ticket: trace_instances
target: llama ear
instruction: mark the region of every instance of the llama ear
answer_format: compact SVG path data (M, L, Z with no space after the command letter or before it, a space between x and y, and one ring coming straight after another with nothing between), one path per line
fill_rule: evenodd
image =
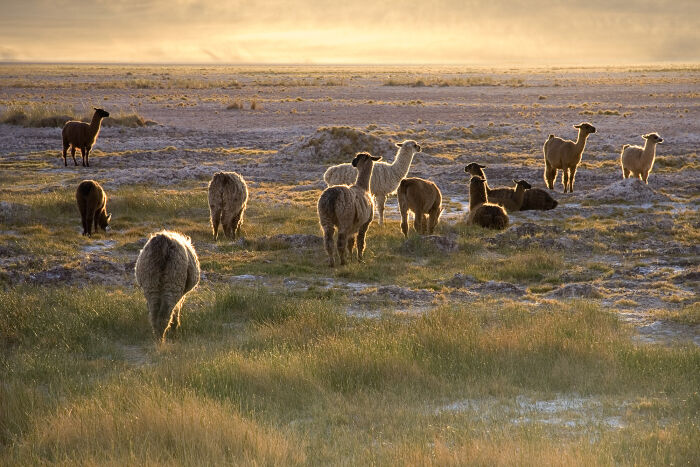
M512 181L517 185L519 182L518 180L513 179Z
M477 164L478 167L482 169L486 168L486 167L485 165L481 165Z
M108 213L107 222L109 223L111 220L112 216L111 212L109 215Z
M378 161L382 159L382 157L380 156L374 156L370 155L369 158L374 161Z
M581 125L579 124L575 125L573 125L573 128L580 129L581 127Z
M398 147L402 147L403 143L395 143L395 146Z

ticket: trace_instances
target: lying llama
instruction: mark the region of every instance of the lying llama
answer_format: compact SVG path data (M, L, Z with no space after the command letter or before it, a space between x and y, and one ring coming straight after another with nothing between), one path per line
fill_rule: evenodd
M573 192L574 180L577 167L581 160L588 135L597 131L590 123L585 122L572 127L578 128L578 136L576 142L565 140L550 134L543 147L545 162L544 178L548 188L553 190L557 172L560 168L563 172L562 177L562 182L564 186L564 192Z
M408 211L411 210L414 214L414 227L417 232L421 234L432 234L442 212L442 198L441 193L436 184L430 181L419 178L405 178L400 183L397 192L400 212L402 218L401 229L406 238L408 235Z
M638 146L626 145L622 146L621 159L621 163L623 174L623 179L627 179L631 175L635 178L640 178L647 183L648 176L654 164L656 145L662 143L663 139L656 133L650 133L642 136L645 140L645 144L643 148Z
M147 301L150 320L153 332L157 339L164 341L166 333L169 329L177 330L180 325L180 312L186 294L198 284L200 277L200 266L198 258L189 238L179 233L163 230L152 235L139 254L135 267L135 274L137 283L143 290Z
M210 214L213 236L217 240L219 224L221 223L224 233L226 237L235 239L236 235L240 235L240 230L244 212L247 206L248 194L247 184L243 178L236 172L216 172L208 186L208 197L210 210Z
M78 165L75 157L75 153L77 148L81 149L82 161L82 166L89 166L89 153L95 143L101 127L102 118L109 117L109 112L98 108L94 108L95 111L90 124L79 121L70 121L66 122L62 130L64 166L68 166L66 157L68 148L71 145L71 155L76 166Z
M338 230L337 245L341 265L346 265L346 247L351 259L354 244L357 239L357 247L358 261L363 262L363 252L365 245L365 236L368 228L374 216L374 204L369 192L370 181L372 176L374 162L379 161L381 156L373 156L368 153L358 153L352 161L352 167L357 167L355 183L351 186L343 185L332 186L325 189L319 198L317 207L320 223L324 233L324 243L331 267L335 267L335 254L333 242L333 238L336 226Z
M486 180L478 176L472 176L470 183L469 213L466 222L486 228L502 230L507 227L509 220L507 213L500 205L489 203L486 191Z
M553 209L559 204L547 191L537 188L530 187L524 191L524 196L519 211L530 210L548 210ZM487 196L490 202L506 206L501 200L502 197L510 198L513 193L511 188L490 189L483 169L487 167L476 163L470 163L464 168L465 172L474 175L479 176L486 181ZM511 213L514 209L510 209L506 208Z
M379 223L383 225L385 204L387 196L395 192L401 180L406 177L415 154L421 151L421 146L413 140L407 140L402 143L396 143L398 151L393 163L381 162L376 164L374 168L370 190L375 197L379 215ZM353 183L357 176L357 172L349 163L345 163L329 167L324 174L324 182L329 186Z
M94 232L98 233L98 226L106 231L112 215L108 214L106 208L107 196L100 184L92 180L84 180L79 185L76 191L76 199L81 217L81 221L83 229L82 235L91 236L94 225Z

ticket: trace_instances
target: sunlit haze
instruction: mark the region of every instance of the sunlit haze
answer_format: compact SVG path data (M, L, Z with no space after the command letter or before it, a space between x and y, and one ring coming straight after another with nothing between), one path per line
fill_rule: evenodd
M695 62L700 59L700 2L693 0L660 1L600 0L574 2L495 0L470 0L400 1L362 0L343 2L312 0L233 1L203 0L119 0L71 1L37 0L14 1L2 0L0 7L0 61L188 63L239 63L392 64L445 63L483 65L564 65Z

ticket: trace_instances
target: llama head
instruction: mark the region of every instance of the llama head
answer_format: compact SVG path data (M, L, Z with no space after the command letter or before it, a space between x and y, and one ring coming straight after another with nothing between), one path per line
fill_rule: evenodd
M368 162L371 163L381 160L381 156L374 156L369 153L365 152L360 152L362 153L357 153L355 157L352 162L352 166L358 168Z
M482 172L482 170L487 167L486 166L475 163L469 163L469 164L465 166L464 171L472 175L481 176Z
M100 118L105 118L110 116L109 112L108 112L103 109L99 108L92 108L95 110L95 114Z
M583 122L577 125L573 125L574 128L579 129L583 132L587 134L594 133L596 133L596 129L594 126L587 122Z
M663 142L663 138L662 138L656 133L648 133L650 134L643 135L641 136L645 139L651 142L658 144Z
M411 149L415 152L421 152L421 147L416 141L412 140L406 140L401 143L395 143L396 146L400 148L404 148Z
M523 180L513 180L513 181L516 185L516 189L518 186L522 186L525 189L531 189L532 187L527 181Z
M105 231L108 231L109 223L111 220L112 215L107 213L103 210L99 219L99 223L101 228Z

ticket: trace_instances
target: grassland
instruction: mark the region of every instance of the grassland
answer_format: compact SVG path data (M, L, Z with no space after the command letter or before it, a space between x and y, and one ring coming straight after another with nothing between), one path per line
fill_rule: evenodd
M543 301L537 305L487 297L463 302L436 300L422 314L395 314L391 301L375 297L364 305L385 311L375 319L365 319L346 312L358 298L345 289L312 284L329 276L322 251L212 242L206 224L206 194L201 186L157 191L145 186L126 186L111 193L110 210L118 213L109 258L120 264L134 259L142 238L167 217L169 227L189 233L198 249L207 278L186 302L182 333L164 345L156 345L150 335L144 298L129 282L103 286L69 282L64 285L14 285L0 293L1 340L0 435L2 463L95 463L398 464L686 464L698 458L700 406L700 350L694 345L650 346L633 343L632 329L593 301ZM353 264L330 274L340 281L445 289L440 279L464 271L484 280L508 280L546 290L557 284L566 261L536 249L514 253L508 246L486 255L481 240L484 232L459 224L442 226L442 234L458 233L461 253L451 256L428 249L414 236L406 248L395 220L370 230L369 266ZM25 266L38 272L56 262L80 268L75 253L92 242L76 235L72 201L59 192L21 195L36 222L9 222L15 233L2 241L36 260ZM244 227L248 239L281 233L317 233L311 199L299 194L290 208L253 200ZM285 289L282 280L291 276L311 283L303 289ZM250 273L266 280L252 285L225 279ZM20 195L6 195L10 202L20 200Z
M700 456L700 358L696 252L700 242L696 153L697 67L664 69L502 70L409 68L61 66L0 66L0 111L22 118L1 126L0 179L0 465L221 465L693 465ZM329 270L320 242L315 208L325 167L362 132L363 138L418 139L426 151L415 159L411 175L433 179L441 187L446 210L436 233L452 250L413 234L403 238L391 198L385 226L370 225L365 263ZM494 186L520 177L541 184L541 143L549 132L571 136L582 112L602 130L589 141L573 195L554 194L561 204L555 211L514 213L506 233L485 231L463 223L466 195L465 162L484 162ZM144 297L133 281L133 262L149 234L165 227L190 235L202 263L202 283L185 301L179 336L157 345L151 334ZM34 123L58 115L86 118L92 105L103 106L118 116L157 120L161 125L118 124L103 129L89 170L62 166L59 129ZM206 183L215 170L237 170L249 180L250 198L241 241L213 240L208 223ZM595 196L619 179L619 142L632 143L642 130L662 133L669 143L660 149L645 199ZM113 231L82 238L73 190L83 178L98 179L108 192Z

